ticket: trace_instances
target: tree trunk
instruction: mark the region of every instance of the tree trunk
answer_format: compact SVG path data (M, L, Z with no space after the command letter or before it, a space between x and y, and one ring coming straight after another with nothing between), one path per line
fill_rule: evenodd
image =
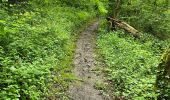
M121 0L115 0L116 6L115 4L114 13L114 18L117 18L119 16L121 5Z
M158 95L157 99L160 100L170 100L170 48L168 48L164 53L162 56L162 57L161 61L162 60L158 67L157 77L156 82L156 90L158 94Z

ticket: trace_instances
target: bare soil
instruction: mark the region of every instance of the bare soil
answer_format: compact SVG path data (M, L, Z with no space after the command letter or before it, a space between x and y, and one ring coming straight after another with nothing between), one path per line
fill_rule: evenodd
M80 35L76 45L76 48L74 60L74 67L75 65L74 73L78 79L72 86L70 86L69 92L70 96L70 100L109 100L102 96L101 93L97 90L96 90L94 86L95 86L95 82L96 82L102 79L101 78L100 76L95 74L93 70L95 69L97 63L95 59L95 49L94 51L95 45L95 41L96 31L98 26L98 22L95 22L83 31Z

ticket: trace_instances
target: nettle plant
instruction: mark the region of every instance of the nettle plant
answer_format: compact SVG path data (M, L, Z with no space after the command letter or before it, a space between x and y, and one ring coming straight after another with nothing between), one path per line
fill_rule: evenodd
M8 2L3 0L3 3L0 4L4 9L0 9L0 65L1 69L0 74L1 81L0 82L0 99L8 100L12 99L16 100L23 99L23 100L28 99L34 100L41 99L46 99L51 96L55 94L55 96L62 97L64 96L64 91L66 91L73 77L71 73L73 52L74 46L74 42L77 35L76 30L95 17L96 11L93 7L85 8L82 4L83 8L78 8L60 4L56 1L46 0L33 0L21 2L15 2L12 4L8 5ZM56 88L53 88L55 83ZM91 6L90 4L85 6ZM92 8L94 10L88 10ZM92 15L91 12L95 12Z
M134 41L134 39L133 38L128 36L124 38L120 38L123 37L124 33L120 31L107 33L104 34L101 30L98 41L98 45L100 49L101 55L103 55L105 63L108 66L106 70L108 77L108 81L109 79L112 83L113 90L115 90L114 95L118 96L123 96L128 99L138 100L141 99L156 99L158 94L156 93L154 88L156 77L156 73L157 67L159 63L160 51L154 51L155 48L152 48L152 46L158 43L159 44L156 39L145 41L142 45L140 41Z

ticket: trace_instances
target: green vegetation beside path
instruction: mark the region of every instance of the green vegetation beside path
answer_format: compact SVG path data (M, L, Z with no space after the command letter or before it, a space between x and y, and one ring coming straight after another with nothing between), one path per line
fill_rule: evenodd
M25 2L25 6L21 5L24 3L14 4L10 4L10 7L8 9L8 2L4 2L0 4L1 8L0 9L0 63L0 87L0 99L5 100L26 100L30 99L32 100L52 98L58 98L66 96L64 92L68 89L69 83L74 78L71 72L72 68L72 63L73 53L75 46L75 42L78 32L77 32L80 28L85 26L87 22L95 18L95 10L89 6L89 9L81 8L77 8L62 4L62 3L56 5L57 2L37 2L39 1Z
M169 45L169 41L162 41L158 39L151 35L147 34L146 33L142 40L136 40L132 37L127 35L128 34L122 31L123 30L119 30L112 32L107 32L104 27L105 27L103 23L99 29L97 44L97 45L99 49L99 53L102 57L105 64L104 71L105 74L110 84L109 86L112 92L112 96L114 96L118 98L122 98L130 100L155 100L159 94L159 92L156 92L156 86L155 88L156 81L156 77L158 69L158 66L160 62L160 58L162 54L162 50L166 49L167 45ZM168 95L169 95L168 92L164 92ZM165 87L164 90L166 90ZM168 87L167 90L168 91Z
M93 41L93 37L97 45L93 47L97 51L96 60L100 60L99 64L94 63L97 71L104 70L103 76L104 82L100 84L100 82L96 81L95 86L91 85L86 95L74 87L80 94L76 93L77 97L89 97L88 94L98 89L109 98L121 100L170 100L170 69L169 65L170 59L169 55L170 39L170 0L0 0L0 100L57 100L68 100L70 94L67 94L72 83L74 85L75 80L79 80L73 70L74 68L73 61L74 56L79 56L76 59L81 62L83 59L85 65L95 61L90 53L90 58L86 58L85 54L87 54L86 49L91 52L93 49L92 43L87 41ZM93 28L88 27L84 35L87 38L81 37L79 44L82 49L83 54L79 53L75 55L76 42L81 30L86 27L86 25L97 18L100 20L99 27L95 24ZM90 67L87 67L89 75L83 83L88 83L89 79L93 82L96 77L91 78L89 70ZM97 28L98 30L98 34L94 34L91 32ZM80 72L85 73L84 66ZM88 34L93 34L92 37ZM81 63L78 65L82 66Z

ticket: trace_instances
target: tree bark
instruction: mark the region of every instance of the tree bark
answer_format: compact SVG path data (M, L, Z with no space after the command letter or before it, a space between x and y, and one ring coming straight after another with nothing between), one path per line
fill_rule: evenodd
M116 17L119 16L121 5L121 0L115 0L116 6L115 4L114 14L114 18L118 18Z
M169 48L163 53L162 57L161 61L162 60L160 64L158 65L158 69L156 81L156 90L158 94L158 95L157 99L160 100L170 100L170 48Z

